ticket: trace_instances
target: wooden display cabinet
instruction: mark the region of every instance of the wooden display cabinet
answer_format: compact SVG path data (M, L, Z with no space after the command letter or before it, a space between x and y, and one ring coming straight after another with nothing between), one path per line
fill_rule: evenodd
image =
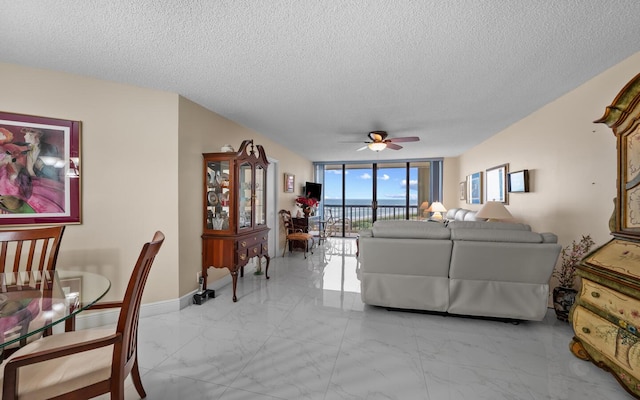
M610 229L614 238L585 257L575 272L581 277L581 287L569 317L575 334L570 346L572 353L581 359L590 360L596 365L613 374L623 387L636 398L640 398L640 183L640 73L630 81L607 108L603 117L595 122L604 123L612 129L617 143L617 191L614 213L610 221Z
M233 301L237 301L236 291L238 272L243 276L245 266L252 257L266 258L265 277L269 280L268 271L270 260L268 252L268 235L269 229L266 223L266 173L269 163L262 146L253 144L253 140L244 140L238 152L212 153L203 153L204 182L202 252L202 266L203 288L207 289L207 269L211 267L228 269L232 275Z

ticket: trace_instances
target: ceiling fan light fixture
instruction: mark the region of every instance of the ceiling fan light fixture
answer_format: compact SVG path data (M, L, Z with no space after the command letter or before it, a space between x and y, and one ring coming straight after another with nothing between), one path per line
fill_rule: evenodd
M375 142L373 143L369 143L368 146L370 150L378 152L383 150L387 147L386 143L382 142Z

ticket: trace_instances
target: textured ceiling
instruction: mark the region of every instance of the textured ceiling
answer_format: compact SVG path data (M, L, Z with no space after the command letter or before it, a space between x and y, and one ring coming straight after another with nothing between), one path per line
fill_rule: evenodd
M28 1L0 0L0 61L67 72L151 88L175 92L260 133L313 161L445 157L458 155L640 50L640 0L417 1L299 0L192 0L170 1L138 0ZM393 136L420 136L421 142L404 144L403 150L358 151L370 130L386 130ZM241 141L229 138L235 147Z

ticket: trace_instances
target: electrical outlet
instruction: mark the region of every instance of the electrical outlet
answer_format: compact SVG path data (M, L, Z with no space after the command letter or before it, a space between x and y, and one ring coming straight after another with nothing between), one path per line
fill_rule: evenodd
M196 275L196 283L200 284L198 283L200 283L200 279L202 275L202 272L200 271L198 271Z

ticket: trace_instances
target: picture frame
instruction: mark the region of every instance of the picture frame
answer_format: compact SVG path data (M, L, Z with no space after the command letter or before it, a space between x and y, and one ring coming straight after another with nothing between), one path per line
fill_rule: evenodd
M295 184L295 175L288 173L284 173L284 192L288 193L292 193L294 192Z
M467 196L467 182L465 181L459 183L459 200L466 200Z
M508 164L503 164L487 169L485 172L486 177L485 196L485 201L496 201L504 204L508 204L507 180Z
M482 171L467 175L467 204L482 204L483 182L482 175Z
M507 182L508 184L508 193L521 193L530 191L529 182L529 171L526 169L509 173L508 174Z
M81 220L80 159L81 153L80 144L81 122L61 119L4 112L0 112L0 157L11 157L0 169L0 225L80 224Z

